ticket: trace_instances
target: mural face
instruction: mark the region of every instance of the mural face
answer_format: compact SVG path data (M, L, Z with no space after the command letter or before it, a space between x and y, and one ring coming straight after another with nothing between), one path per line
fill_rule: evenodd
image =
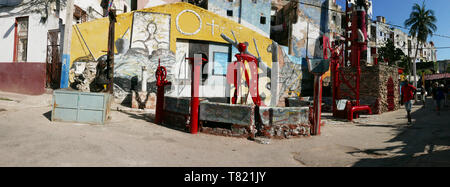
M142 12L136 12L134 15L133 27L131 47L136 50L140 50L145 53L149 56L151 56L154 50L161 49L169 50L170 36L170 15L154 13Z

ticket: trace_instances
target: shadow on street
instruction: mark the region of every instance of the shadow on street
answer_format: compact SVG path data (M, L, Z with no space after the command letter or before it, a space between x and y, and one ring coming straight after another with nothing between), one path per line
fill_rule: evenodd
M387 147L383 149L371 149L358 151L372 156L374 158L362 159L353 165L355 167L373 167L377 166L392 167L446 167L450 166L450 111L448 107L443 108L439 116L435 110L435 106L429 97L427 100L426 106L420 105L420 108L412 113L413 123L411 126L405 126L405 128L396 128L396 136L386 142L402 142L402 146L397 146ZM397 155L388 157L379 153L385 153L385 151ZM350 154L354 154L357 152L347 152ZM405 112L405 123L406 125L406 110ZM391 127L393 125L384 125L387 127ZM371 125L362 125L366 127ZM404 111L404 108L399 109Z

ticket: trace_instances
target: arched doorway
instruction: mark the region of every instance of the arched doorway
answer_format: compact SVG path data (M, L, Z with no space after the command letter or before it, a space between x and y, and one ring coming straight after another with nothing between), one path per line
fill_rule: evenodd
M388 107L388 111L392 111L395 110L395 95L394 90L395 88L394 83L392 77L390 77L387 83L387 99Z

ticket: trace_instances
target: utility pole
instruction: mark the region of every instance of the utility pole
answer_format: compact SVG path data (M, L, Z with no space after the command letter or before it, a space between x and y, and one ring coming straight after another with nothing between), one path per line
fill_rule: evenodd
M72 29L73 22L74 4L74 0L67 0L66 9L66 15L64 33L64 41L62 59L61 73L60 88L67 88L68 86L69 78L70 60L70 56Z
M115 23L117 22L116 18L116 14L112 7L114 0L103 0L101 4L101 5L106 11L109 18L109 25L108 38L108 42L107 61L106 59L107 65L107 75L108 79L107 92L113 94L114 84L114 55L115 49L114 45L115 41Z
M113 94L114 84L114 54L115 50L114 45L115 41L115 29L116 17L115 13L111 8L109 11L109 21L110 19L108 38L108 46L107 59L108 75L109 83L107 87L107 91L112 94Z

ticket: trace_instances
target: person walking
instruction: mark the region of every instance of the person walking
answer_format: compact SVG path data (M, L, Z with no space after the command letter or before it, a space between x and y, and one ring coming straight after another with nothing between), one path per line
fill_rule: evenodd
M448 98L449 94L449 87L447 82L446 86L445 84L443 88L444 96L444 107L447 107L448 106L448 102L449 96Z
M438 115L440 115L440 111L442 107L441 108L442 100L446 99L445 98L444 91L444 86L442 83L436 90L436 110Z
M436 82L435 81L432 85L431 95L432 95L433 102L436 107L437 110L437 103L436 98L437 90L439 86L440 85Z
M426 106L426 99L427 93L424 85L422 85L421 90L421 95L424 107Z
M406 112L407 110L408 125L411 125L411 115L412 103L411 101L414 97L414 92L417 88L412 85L411 82L407 82L402 88L401 90L403 97L403 102L405 106Z

